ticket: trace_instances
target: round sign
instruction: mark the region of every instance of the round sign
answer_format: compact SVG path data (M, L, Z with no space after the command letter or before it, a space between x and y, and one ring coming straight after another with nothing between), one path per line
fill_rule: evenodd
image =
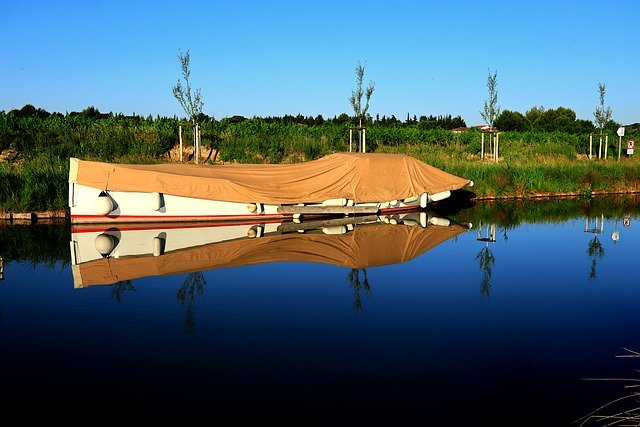
M633 150L635 147L635 141L633 140L628 140L627 147L627 149Z

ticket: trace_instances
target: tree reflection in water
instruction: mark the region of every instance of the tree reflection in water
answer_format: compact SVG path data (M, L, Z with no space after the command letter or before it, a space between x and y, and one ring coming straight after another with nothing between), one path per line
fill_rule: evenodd
M186 310L185 317L185 330L190 331L194 330L194 313L193 304L194 296L197 292L198 296L203 296L204 290L204 286L206 282L204 275L202 271L189 273L185 281L178 291L176 297L181 304L185 305Z
M131 280L125 280L116 283L110 286L109 291L111 298L118 304L122 302L122 298L125 293L130 292L136 292L136 289L134 288Z
M478 232L477 241L485 242L485 246L476 256L476 261L478 261L479 267L482 272L481 289L481 294L488 297L490 293L492 272L492 269L495 263L495 257L488 244L496 242L496 232L497 228L496 224L491 224L487 225L487 235L483 236L482 232L483 228L481 220L478 225ZM504 235L505 241L507 237L505 228Z
M489 297L490 292L491 284L492 269L495 263L495 257L492 252L487 245L476 255L476 259L482 272L481 288L480 288L482 295Z
M352 268L347 275L347 279L349 286L354 292L354 298L353 307L356 312L362 311L362 303L361 290L363 290L368 298L371 296L372 292L367 276L367 272L365 268ZM362 280L360 279L362 274Z
M595 216L593 220L593 226L591 226L591 221L587 216L585 219L585 226L584 231L588 233L593 233L594 237L589 241L587 249L587 254L591 262L590 272L588 278L590 281L594 281L597 275L596 272L597 260L603 258L605 253L604 247L598 238L598 235L604 233L604 214L599 216Z
M593 239L589 241L587 252L588 255L591 260L591 266L589 276L589 281L594 281L596 278L596 264L598 259L602 259L605 255L605 251L603 246L596 235Z

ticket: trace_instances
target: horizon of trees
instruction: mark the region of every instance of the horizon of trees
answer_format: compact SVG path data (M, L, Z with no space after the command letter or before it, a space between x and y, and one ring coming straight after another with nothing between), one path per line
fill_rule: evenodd
M524 113L505 109L495 118L494 125L499 131L540 131L549 132L558 131L576 134L594 133L600 129L590 120L577 118L574 111L565 107L560 107L553 109L546 109L541 106L535 106ZM7 112L0 110L0 115L11 115L16 118L35 117L43 120L54 115L60 118L80 116L95 120L107 119L112 117L136 121L173 120L179 121L185 119L175 115L171 117L156 115L155 119L150 114L146 117L134 114L130 115L111 112L107 113L100 112L97 108L90 106L81 111L74 111L63 114L58 112L49 112L44 109L36 107L30 104L26 104L20 109L14 109ZM363 120L363 125L372 125L389 126L393 125L410 126L416 126L423 129L438 129L451 130L468 128L462 116L442 115L438 116L430 115L412 115L407 113L406 119L401 120L394 115L389 116L377 114L373 117L367 113ZM203 113L199 113L197 120L219 122L238 123L248 120L260 120L266 123L293 124L311 126L322 125L344 125L349 124L356 125L358 118L344 113L332 118L325 118L320 114L316 116L292 115L258 117L260 116L247 117L235 115L218 120ZM622 125L610 119L603 129L614 132ZM640 123L624 125L631 129L640 128Z

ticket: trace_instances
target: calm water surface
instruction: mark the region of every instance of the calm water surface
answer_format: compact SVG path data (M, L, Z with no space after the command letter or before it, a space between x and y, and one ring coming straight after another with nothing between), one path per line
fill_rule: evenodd
M284 260L207 268L172 274L148 267L144 275L114 283L78 287L71 257L69 224L3 227L0 239L0 254L3 258L0 297L1 378L6 397L2 406L71 414L91 410L90 420L139 415L148 420L174 415L214 420L255 418L306 422L319 420L408 421L420 425L580 425L581 418L613 399L632 393L625 386L637 380L640 359L631 356L640 349L640 285L637 265L640 252L640 219L636 199L593 206L587 202L492 206L476 205L444 216L473 225L423 252L415 248L404 262L371 266ZM377 239L375 253L385 252L385 240ZM636 401L626 401L624 409L634 409ZM245 248L258 240L244 239ZM603 425L593 419L584 425Z

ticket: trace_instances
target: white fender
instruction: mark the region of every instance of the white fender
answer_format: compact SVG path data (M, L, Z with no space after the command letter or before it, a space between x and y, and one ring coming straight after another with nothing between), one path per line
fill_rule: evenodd
M451 191L447 190L447 191L436 193L429 195L429 201L432 202L436 202L447 198L451 196Z
M163 255L165 250L166 244L166 239L159 236L157 236L153 238L153 255L155 256L159 256Z
M116 236L104 233L100 233L94 240L94 245L97 251L104 257L109 256L113 251L119 242Z
M157 192L153 192L152 194L151 192L152 202L152 206L155 211L159 211L162 207L162 197L161 193Z
M113 209L113 202L111 198L107 193L101 192L94 202L94 211L99 215L108 215Z
M347 205L347 199L345 198L338 198L334 199L328 199L323 201L322 204L324 206L337 206L342 207Z
M448 219L444 218L437 217L433 216L434 217L431 217L429 221L432 225L443 226L448 226L450 225L450 221Z
M419 200L419 197L417 196L412 196L414 197L405 198L403 201L403 203L408 204L413 203Z
M347 228L343 225L338 226L324 227L323 226L322 230L324 234L343 234L347 232Z

